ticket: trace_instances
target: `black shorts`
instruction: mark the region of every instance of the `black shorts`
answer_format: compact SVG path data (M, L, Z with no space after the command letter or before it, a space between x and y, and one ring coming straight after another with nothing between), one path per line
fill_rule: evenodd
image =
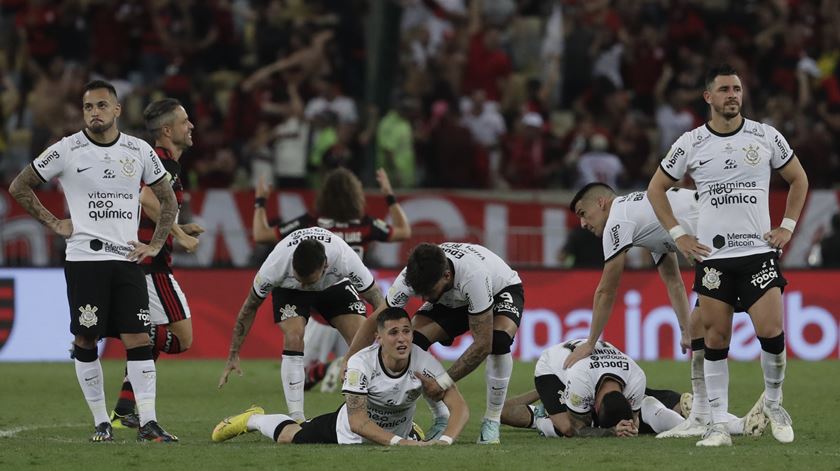
M783 289L787 282L782 275L778 260L778 252L767 252L748 256L732 258L707 260L697 263L695 270L695 279L693 290L701 295L710 297L726 303L734 307L740 304L743 309L748 310L766 292L775 287Z
M315 417L301 424L301 430L297 432L293 438L292 443L297 444L336 444L338 443L336 430L338 411Z
M122 334L139 333L149 333L151 328L148 293L144 273L141 267L135 263L124 261L66 261L65 266L65 274L68 300L70 308L70 331L75 335L81 335L89 338L118 337Z
M456 308L451 308L438 304L432 304L427 308L422 308L415 313L429 318L440 326L448 336L447 340L438 342L446 346L452 344L455 338L469 330L469 314L467 306ZM524 289L522 284L508 286L495 295L493 299L493 316L503 316L509 318L519 327L524 307Z
M348 279L321 291L306 291L283 288L275 288L272 292L272 299L275 324L292 317L304 317L308 320L310 316L310 310L313 308L329 322L334 317L346 314L353 314L365 316L367 311L365 303L361 299L356 289ZM378 289L375 286L369 289Z
M555 375L549 374L535 377L534 380L535 388L546 411L550 415L559 414L568 410L562 398L565 390L565 384Z

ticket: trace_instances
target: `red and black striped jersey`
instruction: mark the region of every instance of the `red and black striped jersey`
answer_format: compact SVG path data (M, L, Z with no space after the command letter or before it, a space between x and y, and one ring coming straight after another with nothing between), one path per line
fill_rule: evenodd
M345 222L340 222L326 218L320 218L308 213L287 222L282 222L275 220L270 223L274 228L279 241L293 231L303 228L316 226L326 229L340 237L363 259L368 244L373 241L388 241L393 231L393 227L384 220L366 215L359 219L355 219Z
M172 158L171 153L166 149L162 147L156 146L155 150L159 157L165 169L169 174L173 190L175 194L179 210L184 196L183 186L179 176L181 168L180 163ZM141 265L146 273L167 272L171 272L171 268L173 243L173 236L170 234L157 256L145 258ZM138 233L139 240L143 243L147 244L151 241L157 224L142 210Z

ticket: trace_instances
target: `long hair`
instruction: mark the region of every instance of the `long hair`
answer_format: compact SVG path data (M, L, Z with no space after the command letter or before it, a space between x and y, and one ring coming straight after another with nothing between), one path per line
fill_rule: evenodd
M344 222L354 219L359 219L364 216L365 206L364 192L360 180L350 171L344 168L338 168L328 173L316 198L316 207L319 217L329 218L337 221Z

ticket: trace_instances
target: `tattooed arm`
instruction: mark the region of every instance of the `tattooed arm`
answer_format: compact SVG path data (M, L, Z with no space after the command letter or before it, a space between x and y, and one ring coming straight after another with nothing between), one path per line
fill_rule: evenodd
M42 183L41 179L29 164L16 176L9 188L9 192L22 207L31 215L42 224L63 237L67 238L72 235L73 227L70 219L59 219L44 207L33 191L34 188Z
M570 420L571 426L568 430L563 430L567 437L572 437L574 436L583 438L596 437L607 437L616 435L615 427L607 428L591 427L592 420L589 414L579 414L569 410L567 413Z
M254 321L258 308L265 299L258 297L252 288L248 296L240 310L233 331L228 359L222 375L217 386L220 388L227 382L230 373L235 370L241 377L242 373L239 364L239 351Z
M160 213L153 236L148 245L142 243L137 241L130 241L129 244L134 248L127 256L128 259L140 263L145 257L153 257L157 255L164 244L171 230L176 218L178 209L175 195L168 177L161 179L150 187L160 204Z
M468 315L470 332L475 340L454 363L448 370L450 377L456 382L467 375L479 366L490 353L492 347L493 321L491 308L480 314L474 315Z
M380 289L375 282L367 290L360 293L360 296L366 301L373 306L374 310L377 311L385 308L385 300Z

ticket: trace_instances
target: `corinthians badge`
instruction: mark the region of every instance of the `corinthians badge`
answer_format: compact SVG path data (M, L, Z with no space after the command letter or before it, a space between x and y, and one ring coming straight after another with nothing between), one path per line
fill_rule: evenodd
M79 323L83 326L89 328L97 324L98 320L96 313L98 311L98 307L87 304L87 305L79 307L81 314L79 317Z
M746 151L745 152L744 161L751 166L755 166L759 164L761 160L760 156L758 152L758 147L756 146L750 145L742 150Z
M717 289L721 285L720 276L722 273L714 268L704 267L705 274L702 279L703 286L710 290Z
M133 158L128 158L124 160L119 160L122 164L122 173L127 177L132 177L136 174L135 161Z

